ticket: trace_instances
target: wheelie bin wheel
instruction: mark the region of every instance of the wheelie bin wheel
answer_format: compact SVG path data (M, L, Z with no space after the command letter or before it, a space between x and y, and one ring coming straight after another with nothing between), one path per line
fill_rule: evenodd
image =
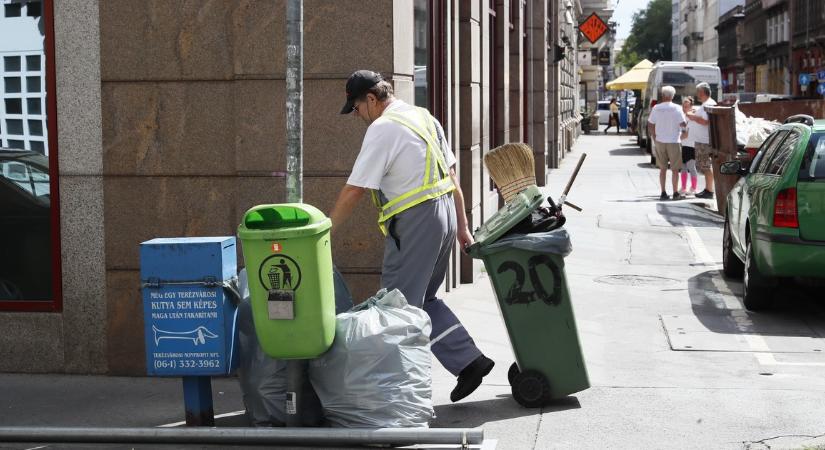
M508 378L508 380L511 386L513 385L515 378L520 372L518 366L516 362L514 362L510 367L507 374Z
M511 384L513 397L521 405L528 408L537 408L545 405L551 400L549 383L543 374L534 370L527 370L517 374L514 378Z

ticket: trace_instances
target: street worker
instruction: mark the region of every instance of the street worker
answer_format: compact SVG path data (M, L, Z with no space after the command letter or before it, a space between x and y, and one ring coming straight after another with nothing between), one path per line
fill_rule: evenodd
M465 212L464 200L454 169L456 161L447 141L441 125L426 109L413 106L395 98L392 85L375 72L360 69L351 75L346 84L346 102L340 114L356 113L368 126L361 148L347 183L342 189L331 214L333 236L347 219L365 193L369 192L378 210L378 226L385 237L381 287L390 290L398 288L409 303L426 311L432 321L431 350L440 363L459 379L449 398L455 403L474 391L494 366L494 362L483 355L453 312L436 294L445 278L451 252L457 239L462 249L473 243Z
M679 200L685 198L678 193L678 174L682 164L681 135L687 124L686 119L681 106L674 104L673 100L676 90L671 86L665 86L661 88L660 102L653 107L648 119L648 135L653 139L655 156L660 169L660 183L661 191L660 200L668 200L668 196L665 188L668 164L672 173L673 200Z
M695 134L694 138L696 155L696 165L698 170L704 174L705 180L705 189L700 193L695 195L698 198L709 199L714 199L714 180L712 166L712 159L717 156L716 151L710 146L709 131L709 117L705 108L718 104L711 97L711 89L709 83L701 82L696 87L696 97L700 104L694 112L686 115L687 120L694 122L698 125L694 130Z

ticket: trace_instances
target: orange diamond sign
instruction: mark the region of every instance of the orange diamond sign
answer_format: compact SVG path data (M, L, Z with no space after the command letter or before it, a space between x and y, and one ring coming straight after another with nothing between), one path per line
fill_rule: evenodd
M590 42L594 44L608 31L608 25L594 12L583 22L579 25L579 29Z

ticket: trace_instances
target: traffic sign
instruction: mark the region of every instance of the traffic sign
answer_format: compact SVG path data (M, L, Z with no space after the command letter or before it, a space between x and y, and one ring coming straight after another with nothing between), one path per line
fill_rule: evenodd
M817 73L817 77L818 81L822 82L825 81L825 70L819 70Z
M584 21L580 24L578 28L591 43L595 44L608 30L608 25L594 12Z
M825 83L819 83L817 87L817 92L821 95L825 95Z
M806 86L810 83L811 79L809 74L807 73L801 73L799 76L799 81L800 85Z

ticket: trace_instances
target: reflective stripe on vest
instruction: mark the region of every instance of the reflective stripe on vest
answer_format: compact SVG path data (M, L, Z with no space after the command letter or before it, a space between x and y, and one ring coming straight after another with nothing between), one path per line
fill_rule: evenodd
M449 173L441 146L437 144L437 133L428 111L423 108L416 108L425 126L425 130L407 116L391 112L387 113L381 116L408 128L424 140L427 146L424 178L420 187L404 193L391 201L383 204L377 190L372 191L373 202L379 209L378 225L384 235L387 235L388 231L385 223L393 216L429 200L438 198L455 190L455 186Z

